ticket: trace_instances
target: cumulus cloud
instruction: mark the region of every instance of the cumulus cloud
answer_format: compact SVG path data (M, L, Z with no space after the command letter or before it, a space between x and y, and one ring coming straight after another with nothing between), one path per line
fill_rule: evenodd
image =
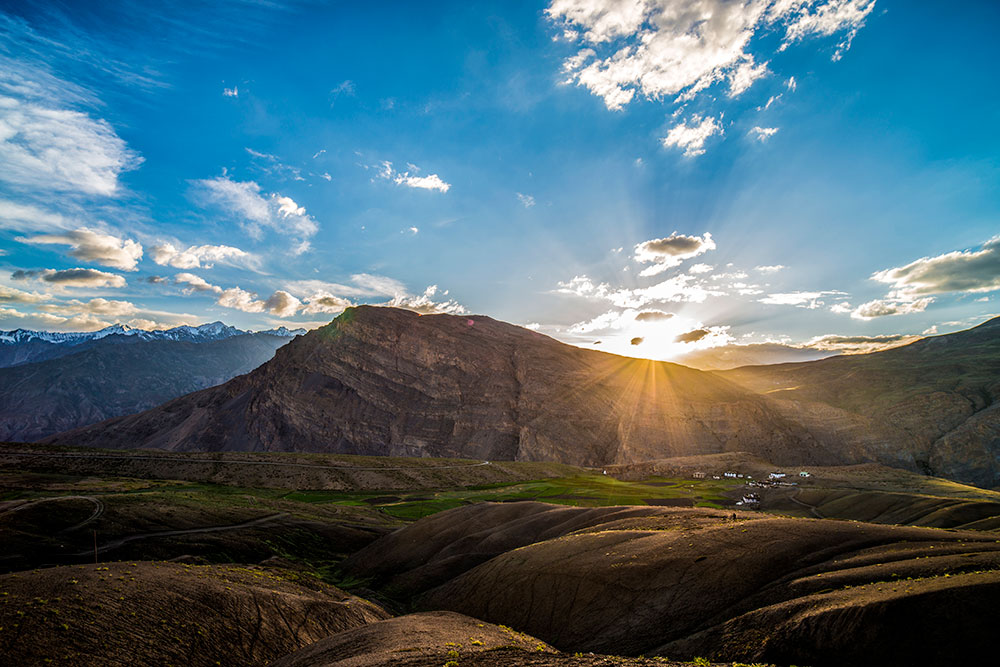
M896 334L869 336L848 336L829 334L815 337L804 344L803 347L849 354L867 353L908 344L921 339L921 336L906 334Z
M728 84L728 95L737 96L767 74L767 62L757 64L753 49L757 44L754 37L784 28L779 50L811 36L824 36L847 32L833 58L841 57L873 8L876 0L749 0L743 3L719 0L553 0L544 12L562 30L563 38L581 43L578 51L564 61L563 68L570 82L584 87L602 99L609 110L620 110L638 94L652 100L677 95L687 101L716 83Z
M683 149L685 157L695 157L705 153L705 142L712 136L716 134L724 134L722 126L715 118L695 115L690 119L690 124L686 121L682 121L669 130L667 136L661 139L662 145L667 148L674 147Z
M282 318L293 317L298 311L302 305L300 300L287 292L279 289L266 299L260 299L257 294L238 287L234 287L220 291L217 303L224 307L251 313L260 313L267 312Z
M351 301L347 299L327 293L317 293L307 298L303 313L308 314L328 313L329 314L338 313L353 305Z
M27 280L34 279L62 287L108 287L119 288L127 286L123 276L94 269L82 268L73 268L62 270L47 269L34 271L16 270L10 276L15 280Z
M780 271L787 267L783 265L760 265L755 267L754 271L755 270L761 273L775 273Z
M892 299L880 300L873 300L859 306L851 312L851 317L855 319L868 320L881 317L906 314L924 311L933 301L932 296L918 299L901 301Z
M778 132L779 128L775 127L768 127L754 126L750 131L751 136L761 143L766 142L771 137Z
M436 314L440 313L451 314L465 314L469 310L453 299L438 301L433 300L438 291L438 285L431 285L426 288L423 294L415 296L405 295L398 295L384 305L401 308L424 314Z
M127 271L137 271L137 264L143 255L143 248L138 242L83 227L59 234L50 234L18 239L25 243L41 245L45 244L68 245L71 249L68 254L77 259Z
M224 88L222 95L228 97L238 97L239 93L238 86L234 86L231 88Z
M421 171L415 165L409 164L407 172L400 172L394 169L391 162L385 161L380 166L377 173L379 178L390 180L398 185L419 189L433 190L443 193L448 192L451 187L450 183L444 182L436 173L423 176L416 175Z
M639 276L648 276L655 275L678 265L685 260L715 249L716 245L710 233L706 232L703 236L688 236L675 232L667 237L645 241L636 245L634 249L634 256L637 262L654 264L642 271Z
M205 200L227 211L237 219L252 238L260 240L266 228L290 237L297 243L292 250L296 255L310 250L310 239L319 231L319 225L306 211L291 198L277 193L265 194L255 181L235 181L225 176L196 181Z
M211 284L199 276L187 272L178 273L174 278L175 283L185 285L184 292L188 294L196 292L211 292L219 294L223 291L221 287Z
M156 264L163 266L170 266L181 269L202 268L211 268L216 262L235 264L241 260L245 263L254 259L251 254L236 247L221 245L211 245L191 246L186 249L180 249L169 243L165 242L150 247L150 256Z
M956 292L982 293L1000 289L1000 235L987 241L978 249L951 252L931 257L924 257L901 267L888 269L873 274L872 279L892 286L891 299L913 299L925 296Z

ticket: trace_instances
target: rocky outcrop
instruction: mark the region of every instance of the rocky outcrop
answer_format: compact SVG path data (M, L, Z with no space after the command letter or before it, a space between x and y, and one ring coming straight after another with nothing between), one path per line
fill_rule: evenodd
M772 407L768 400L715 375L668 363L626 358L565 345L538 333L480 316L420 315L404 310L364 306L350 309L328 325L298 338L278 351L274 359L253 372L218 387L188 395L144 413L61 434L49 442L122 448L151 447L173 450L310 451L376 455L466 457L501 460L550 460L579 465L601 465L699 453L750 451L776 462L835 463L842 459Z

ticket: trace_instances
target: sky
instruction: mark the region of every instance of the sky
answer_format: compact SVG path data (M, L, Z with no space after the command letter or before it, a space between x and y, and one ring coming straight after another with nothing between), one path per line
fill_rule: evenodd
M93 330L118 322L149 329L221 320L243 328L320 327L353 303L389 304L428 313L482 314L529 327L571 343L639 357L670 359L699 348L764 342L857 352L969 327L1000 312L1000 87L996 86L1000 4L991 1L833 0L555 0L549 2L361 3L254 1L109 2L0 2L0 329Z

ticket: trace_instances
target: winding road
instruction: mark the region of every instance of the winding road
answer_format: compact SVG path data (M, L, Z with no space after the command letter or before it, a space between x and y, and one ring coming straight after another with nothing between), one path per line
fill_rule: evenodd
M65 496L55 496L31 501L10 507L0 509L0 515L9 514L43 503L56 501L73 500L85 500L90 502L94 505L94 509L91 515L82 522L61 530L62 533L69 532L79 529L89 524L102 516L105 509L104 503L98 498L94 496L72 495Z
M797 504L810 510L811 513L817 518L822 519L826 518L819 512L816 506L800 501L797 497L801 491L801 489L797 489L794 494L790 495L788 499Z
M288 513L279 513L239 523L216 526L209 526L196 528L158 531L130 535L112 540L98 547L98 553L102 553L122 546L127 543L137 540L160 537L168 537L192 534L218 532L241 529L264 524L288 517ZM86 556L94 553L93 549L89 549L72 555L76 556Z

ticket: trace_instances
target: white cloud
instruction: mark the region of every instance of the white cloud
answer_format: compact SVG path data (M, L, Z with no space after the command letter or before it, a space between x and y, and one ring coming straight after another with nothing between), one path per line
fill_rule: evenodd
M106 287L121 288L126 286L126 282L123 276L88 268L74 268L61 270L48 269L34 271L16 270L10 276L15 280L39 280L60 287Z
M282 318L294 316L301 306L301 301L287 292L278 290L265 300L259 299L257 294L242 289L238 287L222 290L217 302L221 306L250 313L259 313L268 312Z
M0 229L11 229L25 231L46 231L65 230L69 225L68 221L61 215L31 205L23 204L7 200L0 199Z
M86 301L82 301L74 299L69 301L38 306L39 310L53 314L67 316L86 314L117 318L135 315L139 309L131 302L120 300L110 300L98 297Z
M708 273L714 270L714 266L702 263L698 263L693 265L689 267L688 272L692 274L701 274Z
M331 313L338 313L353 305L350 300L327 293L316 293L306 299L306 304L302 312L306 314Z
M525 208L529 208L535 206L536 202L534 197L530 195L518 192L516 195L519 201Z
M393 169L391 162L385 161L379 167L377 175L381 178L390 180L398 185L419 189L434 190L443 193L447 193L452 186L444 181L436 174L424 176L415 175L420 170L414 165L410 164L407 172L400 172Z
M764 142L778 132L779 128L775 127L768 127L754 126L749 132L757 141Z
M716 245L710 233L706 232L703 236L692 236L674 233L667 237L645 241L636 245L634 249L634 257L636 261L644 263L654 263L642 271L639 275L644 277L658 274L670 268L677 266L685 260L715 249ZM705 272L701 268L696 273Z
M572 81L602 98L608 109L617 110L632 101L637 92L650 100L677 95L687 100L717 83L729 81L730 95L738 95L766 74L766 64L754 65L754 37L773 32L776 26L785 26L781 48L810 36L824 36L847 30L847 38L841 42L835 58L842 54L874 6L874 0L747 0L741 3L722 0L552 0L545 14L562 30L565 39L582 41L580 49L564 61L563 69Z
M35 292L28 292L2 285L0 285L0 303L19 303L26 304L37 303L49 300L51 295Z
M224 88L222 95L228 97L238 97L239 93L238 86L234 86L231 88Z
M163 266L170 266L181 269L202 268L211 268L216 262L235 264L241 259L246 263L252 263L255 259L253 255L236 247L221 245L213 245L191 246L183 250L179 249L170 243L166 242L150 247L150 256L156 264Z
M605 300L621 308L640 308L652 303L685 302L702 303L710 296L724 296L724 292L700 282L693 276L681 274L647 287L639 288L613 288L607 283L596 284L586 276L577 276L569 281L559 283L555 292L598 300Z
M924 257L901 267L888 269L874 273L871 279L892 285L891 299L913 299L923 296L955 292L982 293L1000 289L1000 235L987 241L977 250L955 251L931 257Z
M694 157L705 153L705 143L707 139L715 134L724 134L721 124L711 117L702 117L698 115L693 115L690 126L684 121L674 126L661 141L664 147L675 147L684 149L684 157Z
M398 295L384 305L393 307L402 308L424 314L435 314L439 313L454 314L464 314L468 312L466 308L453 299L435 302L433 298L438 290L438 285L431 285L426 288L423 294L417 296L403 295Z
M290 237L297 243L292 250L295 255L310 250L310 239L319 231L319 225L305 210L289 197L274 193L265 196L258 184L253 181L239 182L223 176L197 181L206 199L210 202L226 210L239 219L243 227L252 238L261 240L265 228Z
M783 265L760 265L755 267L755 270L761 273L775 273L787 268Z
M854 308L850 303L845 301L846 302L839 302L835 304L830 307L830 311L837 314L848 314L852 312Z
M121 173L137 167L142 160L116 133L106 121L94 118L83 112L57 106L53 100L27 99L0 94L0 162L4 165L0 172L0 180L17 187L27 188L34 192L77 192L85 194L109 196L115 194L119 186L118 178Z
M176 283L186 285L184 292L188 294L195 292L211 292L221 294L223 291L221 287L211 284L199 276L185 272L177 274L174 279Z
M816 292L798 291L789 293L773 293L758 300L761 303L772 305L788 305L810 309L815 309L825 305L821 298L827 296L841 296L843 293L836 291L820 291Z
M46 244L69 245L71 249L68 254L77 259L127 271L137 271L137 264L143 255L143 248L138 242L85 228L58 234L51 234L17 239L28 244Z
M911 343L921 338L921 336L906 334L894 334L870 336L849 336L828 334L815 337L805 343L803 347L849 354L867 353L897 347Z
M851 317L855 319L866 320L880 317L922 312L934 301L932 296L919 299L911 300L873 300L861 305L851 312Z
M311 295L320 294L367 297L368 296L394 296L408 293L406 287L399 281L385 276L363 273L350 276L350 284L343 284L317 280L287 281L283 287L291 293L303 298L307 298Z

